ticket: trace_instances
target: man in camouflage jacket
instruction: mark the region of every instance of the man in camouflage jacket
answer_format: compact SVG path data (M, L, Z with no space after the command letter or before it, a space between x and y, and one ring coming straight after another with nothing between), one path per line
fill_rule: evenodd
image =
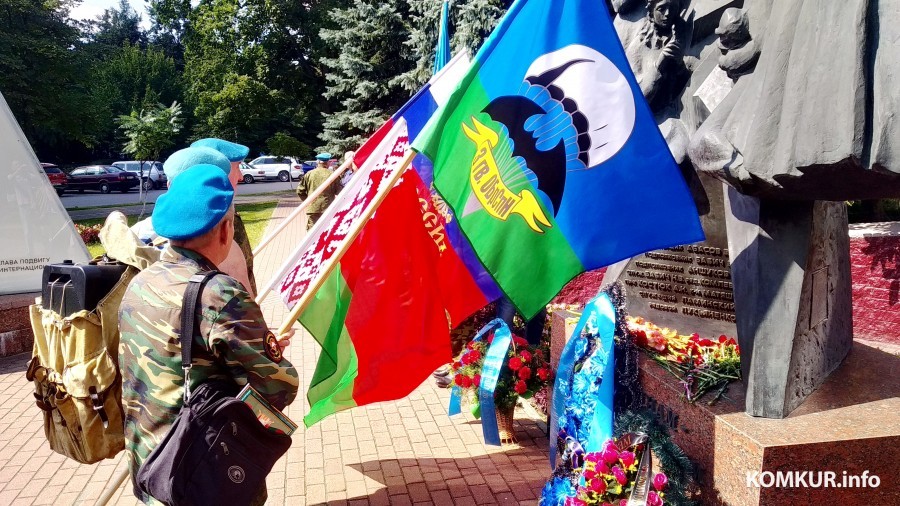
M159 198L152 216L154 229L171 241L159 261L139 273L130 283L120 309L120 366L123 378L123 405L125 413L125 436L129 467L133 478L144 460L165 436L183 404L184 376L181 365L179 334L182 302L189 278L197 273L215 269L228 253L233 235L234 209L232 203L234 192L224 172L212 165L199 165L186 170L165 194ZM269 330L260 309L243 286L233 278L221 273L213 277L204 288L198 308L199 333L195 336L190 380L192 390L207 380L231 380L239 387L249 384L279 410L294 400L300 383L296 369L281 355L293 331L277 339ZM135 487L135 494L145 502L151 501ZM265 500L264 489L258 499Z
M334 173L327 166L324 160L318 160L316 168L308 172L301 177L296 190L297 195L302 199L305 200ZM339 181L335 181L317 198L310 204L306 211L308 217L307 230L311 229L318 220L333 201L341 190L342 186Z

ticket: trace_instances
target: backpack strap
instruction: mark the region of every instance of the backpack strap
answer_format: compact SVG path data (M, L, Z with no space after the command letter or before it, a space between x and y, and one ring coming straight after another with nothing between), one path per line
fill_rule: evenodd
M197 309L203 289L209 280L221 272L214 270L200 272L192 276L189 280L182 304L180 342L181 346L182 366L184 373L184 389L183 398L186 404L190 394L190 378L189 374L192 367L191 349L195 333L199 331L199 322L197 318Z

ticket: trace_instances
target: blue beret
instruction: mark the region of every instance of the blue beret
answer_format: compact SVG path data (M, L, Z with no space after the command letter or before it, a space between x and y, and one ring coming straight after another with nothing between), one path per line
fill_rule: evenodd
M170 180L174 180L174 178L193 166L204 164L216 166L226 174L230 173L231 167L230 162L223 154L216 150L210 148L198 147L190 147L178 151L172 154L164 163L164 170Z
M157 234L171 240L186 240L201 236L214 228L226 215L233 201L234 190L226 174L215 165L200 164L185 170L178 179L173 182L169 190L158 198L152 214L152 224Z
M330 160L333 156L329 153L321 153L315 156L317 160L326 161Z
M226 156L232 162L242 161L249 155L249 147L217 138L206 138L193 142L190 147L206 147L214 149Z

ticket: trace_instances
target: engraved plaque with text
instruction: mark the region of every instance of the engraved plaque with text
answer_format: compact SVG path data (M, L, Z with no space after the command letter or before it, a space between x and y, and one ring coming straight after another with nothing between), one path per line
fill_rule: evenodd
M692 190L696 196L698 191L704 193L698 198L702 223L706 236L705 242L654 251L631 258L618 278L625 290L627 313L632 316L640 316L660 326L676 329L681 334L698 333L705 337L717 337L722 334L736 336L735 307L724 216L722 183L702 175L700 180L691 181Z

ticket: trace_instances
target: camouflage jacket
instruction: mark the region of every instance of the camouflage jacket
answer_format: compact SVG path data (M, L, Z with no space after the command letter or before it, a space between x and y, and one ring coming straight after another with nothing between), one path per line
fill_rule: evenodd
M317 168L308 172L301 177L296 190L298 196L304 200L321 185L333 174L332 170L325 168ZM307 213L323 213L334 200L342 188L340 181L335 181L315 200L310 205L306 210Z
M181 363L179 336L181 307L189 278L200 271L214 269L213 264L195 252L169 246L163 252L161 260L139 273L129 284L120 309L120 367L123 379L123 406L125 413L125 438L129 467L133 477L141 464L166 434L181 408L184 379ZM270 347L274 339L265 322L259 307L240 284L232 278L221 274L212 278L204 288L198 309L200 316L200 334L195 336L190 377L192 389L208 379L233 380L239 387L249 383L279 410L294 400L300 379L293 366Z
M247 272L251 286L249 287L254 294L258 293L255 277L253 271L253 261L252 250L246 229L241 217L238 213L235 213L234 226L234 240L238 245L243 253L246 260Z

